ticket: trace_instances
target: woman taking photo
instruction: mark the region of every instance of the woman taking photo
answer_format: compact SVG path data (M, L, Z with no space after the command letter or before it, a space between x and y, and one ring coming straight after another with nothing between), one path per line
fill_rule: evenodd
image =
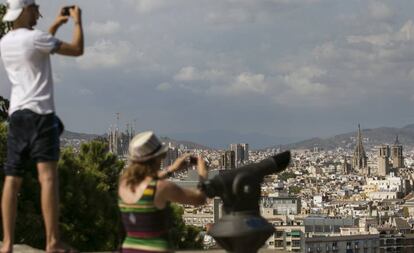
M160 171L161 162L165 157L168 147L160 143L160 142L153 132L148 131L136 135L131 141L129 147L129 163L127 167L123 172L120 178L118 194L119 194L119 205L122 217L122 221L126 232L126 237L122 245L122 253L172 252L168 239L169 209L169 203L172 202L183 204L198 205L203 205L206 201L206 197L204 193L196 189L185 189L166 179L172 173L188 166L189 153L180 157L166 170ZM208 174L205 162L200 155L197 159L197 168L200 181L207 180Z

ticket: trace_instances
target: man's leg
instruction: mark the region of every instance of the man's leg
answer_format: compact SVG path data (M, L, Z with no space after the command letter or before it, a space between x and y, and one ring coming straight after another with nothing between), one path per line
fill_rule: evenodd
M37 163L38 175L41 188L41 204L44 221L45 225L46 235L46 250L52 250L57 248L60 241L59 232L59 194L58 183L57 162L41 162Z
M77 253L78 251L72 248L68 245L64 243L60 240L59 225L59 187L57 166L57 162L39 162L37 165L39 181L41 186L41 203L46 232L46 252L55 253L67 252L72 253Z
M14 238L15 223L17 210L17 196L21 186L22 181L22 177L10 176L6 176L5 179L3 188L2 199L1 203L2 207L3 235L3 244L0 250L2 252L12 252L13 248Z

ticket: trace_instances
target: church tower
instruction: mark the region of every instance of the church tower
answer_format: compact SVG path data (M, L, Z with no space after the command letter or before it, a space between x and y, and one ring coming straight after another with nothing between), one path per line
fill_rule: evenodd
M391 155L393 166L392 166L394 169L399 168L403 168L404 166L403 150L403 146L399 143L398 136L397 134L396 139L396 140L394 144L391 148Z
M360 126L358 123L358 132L357 136L356 145L353 155L352 166L354 170L361 174L368 175L370 174L369 167L368 169L367 162L367 158L363 145L362 137L361 132Z
M349 163L348 165L346 154L344 157L344 161L342 169L342 173L345 175L346 175L350 174L351 170Z
M379 148L378 159L378 170L377 172L378 176L385 176L390 173L389 166L389 158L390 154L389 147L388 145L383 145Z

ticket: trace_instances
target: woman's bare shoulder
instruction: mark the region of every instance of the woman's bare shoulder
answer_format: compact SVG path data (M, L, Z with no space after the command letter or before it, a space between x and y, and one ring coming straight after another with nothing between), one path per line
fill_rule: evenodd
M118 189L118 194L121 199L124 203L128 203L132 204L137 202L142 196L144 192L151 180L150 179L146 179L137 185L133 186L128 185L125 181L120 181Z

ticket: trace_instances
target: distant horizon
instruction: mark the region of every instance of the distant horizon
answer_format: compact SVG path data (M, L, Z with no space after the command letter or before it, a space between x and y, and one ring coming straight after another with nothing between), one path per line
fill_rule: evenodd
M166 134L162 133L156 133L160 138L165 137L172 139L176 141L191 142L198 145L216 149L223 149L228 148L228 145L234 143L248 143L252 149L262 149L277 146L291 145L297 143L317 138L322 139L328 139L340 135L353 133L358 130L357 126L353 131L341 132L326 136L298 137L282 137L266 135L258 133L242 133L234 131L224 130L214 130L201 132L183 133L170 133ZM409 124L399 127L389 126L369 127L360 126L362 131L373 129L388 128L402 129L413 124ZM69 130L67 131L79 134L97 135L102 136L108 133L98 134L82 133ZM270 138L268 143L259 143L266 138ZM242 140L247 137L251 141ZM217 142L216 139L222 140L222 142ZM251 139L256 137L258 140ZM270 144L274 142L274 146Z

